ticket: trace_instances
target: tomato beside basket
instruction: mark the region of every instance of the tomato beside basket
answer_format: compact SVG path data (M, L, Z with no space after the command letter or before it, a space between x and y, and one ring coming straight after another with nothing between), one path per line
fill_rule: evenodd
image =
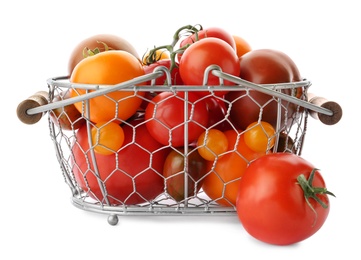
M49 93L41 92L20 103L18 109L18 118L25 123L32 124L38 121L45 112L49 111L48 117L54 109L83 101L84 108L89 100L98 96L106 96L115 91L130 91L145 102L153 102L147 93L168 92L168 96L175 98L185 105L181 106L184 119L180 124L184 129L182 145L172 146L173 132L181 126L170 129L169 142L161 143L148 141L152 138L147 136L146 124L153 119L144 119L142 110L128 120L120 120L119 124L124 126L125 138L123 147L110 156L96 154L93 141L89 136L90 130L94 125L89 119L90 109L83 109L81 118L76 120L68 130L58 126L53 120L49 120L51 138L55 146L55 151L66 182L72 192L72 201L75 206L84 210L108 214L108 222L113 225L117 224L118 216L135 214L146 215L203 215L236 214L236 204L228 194L241 177L242 173L236 174L230 179L222 178L223 171L221 166L222 156L213 161L205 162L205 166L193 165L195 139L190 140L189 130L195 124L204 132L222 126L236 133L233 145L222 157L230 157L234 153L240 153L235 144L242 138L245 131L234 126L229 118L233 103L215 94L221 91L244 91L245 98L253 91L258 91L269 95L270 101L277 104L274 143L266 152L278 151L301 155L309 115L327 124L335 124L341 119L342 111L338 104L309 94L308 90L311 84L308 80L292 83L267 85L255 84L230 75L211 66L205 72L205 76L212 74L223 80L232 81L237 85L231 86L194 86L178 85L160 86L156 85L142 86L143 82L152 81L164 75L170 77L169 71L161 66L152 73L129 80L120 84L105 87L97 85L71 84L68 77L56 77L48 80ZM193 113L194 104L207 98L214 98L227 104L224 118L209 125L202 125L195 122L188 115ZM180 153L184 156L182 170L175 170L174 175L163 175L162 168L167 156L171 151ZM59 99L51 103L55 96L65 97L65 93L74 88L83 88L87 93L78 97ZM211 193L201 187L212 174L215 183L221 187L219 191ZM242 168L247 166L255 157L243 156L232 161L232 167ZM181 197L172 196L170 185L183 180ZM285 89L297 89L298 97L288 96L281 91ZM292 117L282 115L288 112L286 104L292 104L294 111ZM197 167L204 172L203 176L195 176L190 172L195 172L192 167ZM197 91L202 93L198 101L189 100ZM263 107L260 105L259 121L262 120ZM76 122L82 126L74 127ZM84 133L82 137L78 137L80 132ZM79 153L82 158L79 163ZM124 153L128 157L122 157Z

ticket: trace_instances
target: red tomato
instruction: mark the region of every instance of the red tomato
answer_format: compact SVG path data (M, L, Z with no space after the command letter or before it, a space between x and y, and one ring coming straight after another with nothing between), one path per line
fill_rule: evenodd
M240 65L238 57L235 50L228 44L224 41L217 38L206 38L192 44L192 45L185 50L179 64L180 75L185 85L194 85L199 86L203 85L204 73L207 67L211 65L217 65L221 68L223 72L236 76L239 76L240 72ZM210 73L207 83L208 85L213 86L220 85L220 79ZM234 85L234 83L226 80L224 80L224 85ZM216 95L224 95L227 91L216 91ZM205 91L199 94L206 95L210 92Z
M178 63L176 63L176 67L174 67L170 73L171 75L171 82L167 83L167 78L165 74L155 80L155 85L161 85L159 86L166 85L164 86L173 85L183 85L183 82L179 72ZM146 74L152 73L156 67L163 66L169 69L170 71L171 67L171 60L169 59L161 59L149 65L144 65L144 70ZM150 80L147 84L151 84Z
M200 189L202 185L203 181L203 177L207 172L207 166L206 162L200 155L196 149L189 148L188 156L184 154L184 147L177 150L172 150L168 155L165 161L163 169L163 176L165 177L166 185L166 192L175 200L179 202L196 195ZM185 160L187 160L187 169L186 173L188 176L187 193L186 197L185 190L185 178L184 174Z
M152 137L163 145L168 145L170 144L174 147L184 146L185 138L185 122L184 107L185 105L184 92L172 93L174 92L162 92L153 98L146 108L145 113L146 126ZM208 112L206 103L202 100L199 100L198 95L193 92L188 92L188 105L189 115L187 116L188 122L188 142L189 144L196 140L200 134L204 131L208 123Z
M270 84L296 82L302 79L296 65L291 58L284 53L279 51L267 49L252 50L240 57L240 61L241 71L239 75L242 79L258 84ZM245 91L241 90L239 91L231 91L226 95L226 99L232 103L231 118L237 127L244 129L250 124L258 120L260 113L260 107L263 107L262 116L262 121L266 121L276 128L278 104L277 100L272 100L271 96L252 90L249 91L249 96ZM288 125L292 125L292 117L297 116L296 112L297 106L292 103L286 101L282 101L282 106L281 111L282 117L281 122L285 122L286 114L287 113ZM299 88L295 93L290 89L282 90L283 93L299 97L302 92Z
M248 233L257 239L270 244L285 245L296 243L310 237L320 229L326 220L330 211L329 200L327 194L334 195L326 190L324 181L320 173L311 163L296 155L289 153L276 153L266 155L253 161L246 170L240 182L236 208L239 219ZM311 186L315 189L312 195ZM315 200L312 196L315 196L320 203ZM314 176L310 175L314 169ZM309 185L308 189L302 187Z
M206 38L217 38L222 40L229 44L235 51L236 49L236 44L235 40L231 34L225 30L221 28L217 27L209 27L209 28L198 31L197 34L195 33L187 37L180 42L180 44L179 48L181 48L187 45L188 44L190 45L199 40ZM179 62L181 60L182 54L183 53L179 53L177 56Z
M140 124L142 120L131 121L130 125L126 124L122 125L124 133L124 138L123 147L119 150L117 154L106 155L95 153L100 179L106 188L109 201L112 204L126 204L128 205L142 203L153 199L164 191L164 179L161 175L165 159L168 153L168 149L161 149L162 145L155 141L149 134L144 124ZM73 171L75 178L81 189L85 191L89 196L104 203L106 203L98 183L98 179L95 174L94 164L90 153L88 141L87 129L86 124L77 131L76 140L72 149L74 157L72 163Z
M229 122L226 117L227 113L227 108L223 100L214 96L209 96L204 99L207 104L207 106L209 113L209 117L208 128L214 128L223 131L230 129L230 126Z

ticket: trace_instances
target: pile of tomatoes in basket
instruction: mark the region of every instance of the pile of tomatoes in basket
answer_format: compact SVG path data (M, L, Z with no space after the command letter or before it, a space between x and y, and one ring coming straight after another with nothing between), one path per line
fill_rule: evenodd
M130 42L116 35L95 35L82 41L74 48L69 61L69 80L75 87L58 91L53 101L81 96L98 90L82 88L80 84L98 85L108 87L141 78L154 72L156 68L165 68L169 71L152 80L140 81L137 87L115 91L51 111L52 120L61 130L73 132L75 137L71 149L72 172L79 186L90 197L101 203L108 203L112 205L131 205L149 202L163 194L176 203L181 203L186 198L196 197L200 189L215 203L227 207L235 207L242 223L250 234L265 242L275 244L292 244L313 235L323 224L329 212L327 192L321 173L308 162L295 154L295 144L285 129L289 129L303 109L285 100L280 103L270 96L250 89L229 90L229 87L236 87L238 78L257 84L271 84L297 82L303 80L296 65L290 57L281 51L270 49L253 49L241 36L231 34L223 28L213 27L205 28L198 26L183 26L176 33L170 44L157 47L140 56ZM204 86L228 86L224 89L193 91L183 92L181 86ZM205 78L205 72L210 65L231 77L226 80L210 73ZM304 99L304 91L301 87L296 89L283 89L283 93ZM144 91L144 87L159 86L156 90ZM184 185L185 169L188 175L188 185ZM281 127L276 125L280 121Z

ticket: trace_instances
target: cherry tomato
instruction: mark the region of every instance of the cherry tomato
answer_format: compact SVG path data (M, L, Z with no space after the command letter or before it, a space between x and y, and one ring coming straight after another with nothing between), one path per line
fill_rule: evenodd
M242 79L258 84L267 84L286 83L298 81L302 79L295 63L289 56L282 52L270 49L256 49L248 52L240 57L240 61L241 71L239 75ZM270 96L254 90L249 90L248 94L243 90L231 91L226 94L226 99L232 103L232 109L230 115L232 122L239 128L244 129L250 124L258 120L260 115L260 110L262 106L262 121L266 121L276 128L278 116L278 101ZM302 111L295 105L283 99L281 109L281 122L289 126L294 122L293 117L297 117L297 111ZM290 89L286 89L281 92L300 98L301 89L294 90Z
M330 208L330 203L327 195L334 195L328 192L321 174L312 164L299 156L289 153L276 153L263 156L252 162L246 170L239 184L239 190L236 207L239 219L247 232L256 239L267 243L279 245L287 245L299 242L311 236L315 233L322 227L328 216Z
M258 122L255 122L250 124L247 128L244 134L244 139L247 146L254 151L259 152L265 152L269 150L274 147L275 141L275 136L276 132L272 125L266 122L262 121Z
M231 129L230 122L226 117L227 113L227 108L225 102L220 98L213 96L209 96L204 99L205 103L206 101L208 111L209 113L209 117L208 128L212 128L217 129L223 131Z
M223 206L235 206L238 192L239 182L249 163L265 154L266 153L255 152L248 148L244 141L244 135L238 133L234 130L228 130L224 132L228 139L228 151L214 162L208 161L208 168L210 172L205 178L202 188L207 196L214 201Z
M184 154L184 148L180 148L176 150L172 150L168 155L165 161L163 169L163 176L165 177L166 185L166 192L175 200L179 202L196 195L200 189L202 185L203 181L203 177L207 172L207 167L206 160L202 158L196 149L190 147L187 155ZM185 194L185 172L188 176L187 190L187 194ZM185 171L185 160L187 160L187 170Z
M198 151L201 156L205 159L209 161L213 161L228 150L228 141L227 137L222 131L215 129L208 129L199 136L197 142Z
M112 85L127 81L145 74L143 67L139 61L131 54L125 51L112 51L110 50L88 57L77 64L73 71L70 80L73 83ZM95 123L113 120L113 119L126 120L132 116L138 109L142 101L142 96L144 96L144 92L137 92L136 96L133 91L115 91L105 95L89 99L90 114L89 119ZM71 97L85 94L86 90L78 88L76 89L71 89ZM78 102L73 105L83 114L83 107L87 107L86 102Z
M179 64L180 75L185 85L194 85L199 86L203 85L204 73L207 67L211 65L217 65L221 68L223 72L236 76L239 76L240 72L240 64L235 50L223 40L216 38L205 38L194 43L185 50ZM211 86L221 85L219 77L215 76L210 73L208 77L207 84ZM220 96L228 92L226 91L216 91L215 93ZM234 85L234 83L226 80L224 80L224 85ZM209 91L205 91L200 95L208 95Z
M175 93L171 92L162 92L153 98L146 108L145 113L146 126L152 137L163 145L167 145L171 144L174 147L184 146L185 142L185 113L184 109L185 103L185 92L179 92ZM198 96L193 92L188 92L188 98L187 105L189 113L187 117L188 121L188 138L187 142L191 143L196 140L206 127L208 123L208 112L206 104L203 100L199 100Z
M70 76L74 68L80 61L84 59L83 52L85 48L92 50L96 49L100 52L105 51L104 43L110 50L121 50L126 51L133 55L139 60L140 60L139 56L136 50L132 44L125 39L119 36L110 34L96 34L98 35L93 35L83 40L76 45L71 53L68 63L68 71Z
M179 71L178 63L176 61L175 67L170 71L171 81L172 82L167 82L167 78L165 74L163 76L159 77L155 80L155 85L165 86L172 85L183 85L183 82L181 77ZM160 60L155 62L149 65L144 66L144 69L146 74L152 73L156 67L163 66L170 70L172 65L170 59L162 59ZM151 85L151 80L147 84Z
M134 120L122 125L124 133L124 140L123 145L116 154L106 155L94 152L99 176L97 177L93 160L88 142L87 125L82 126L76 134L76 141L73 145L72 150L72 169L76 180L80 188L89 196L100 202L105 204L107 198L110 204L120 205L125 204L129 205L143 203L153 199L164 191L164 179L161 174L166 156L170 151L167 149L163 149L161 145L150 136L147 130L143 119L138 120ZM107 197L103 196L98 180L105 186Z
M92 138L92 142L94 146L94 151L101 154L105 155L109 155L114 153L121 148L124 141L124 132L121 126L117 123L111 121L109 122L100 122L94 125L91 130Z
M235 41L237 56L240 57L246 53L252 50L252 48L250 44L243 38L237 35L233 35L234 41Z

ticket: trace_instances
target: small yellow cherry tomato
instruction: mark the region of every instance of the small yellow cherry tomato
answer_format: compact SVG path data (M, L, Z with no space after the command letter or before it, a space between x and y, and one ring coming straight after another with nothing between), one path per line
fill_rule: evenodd
M122 147L124 140L124 132L122 127L117 123L111 121L109 122L100 122L93 126L91 132L93 145L94 147L94 151L99 154L108 155L112 154L116 152Z
M210 129L206 131L205 131L198 137L197 144L199 154L205 159L209 161L214 161L218 156L227 151L228 147L228 141L227 137L222 131L215 129Z
M244 135L245 142L248 147L252 150L258 152L265 152L273 147L275 142L275 130L272 125L264 121L259 121L261 122L254 122L249 125L246 129Z

